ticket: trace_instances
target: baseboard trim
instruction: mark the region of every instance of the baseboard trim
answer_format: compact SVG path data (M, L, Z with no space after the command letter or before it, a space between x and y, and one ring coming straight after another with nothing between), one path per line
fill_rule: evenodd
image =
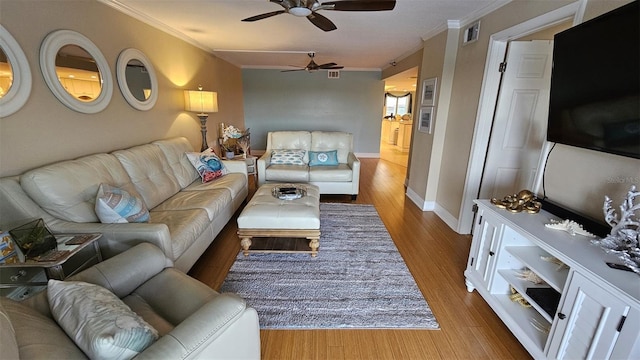
M435 206L434 213L439 217L453 230L457 233L458 233L458 219L441 206L436 203Z
M433 211L435 206L435 202L430 201L426 201L414 191L410 188L407 188L406 195L409 199L423 211Z

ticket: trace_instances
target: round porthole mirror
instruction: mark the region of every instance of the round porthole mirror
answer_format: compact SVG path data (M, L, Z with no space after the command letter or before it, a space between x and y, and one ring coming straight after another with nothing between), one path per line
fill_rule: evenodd
M6 117L18 111L26 102L30 94L32 83L31 73L29 67L26 56L18 44L8 31L0 24L0 117Z
M108 104L112 96L113 86L111 74L107 61L97 47L86 37L76 32L68 30L58 30L48 34L41 45L40 54L40 64L43 75L48 86L54 95L65 105L73 110L84 113L96 113L102 111Z
M116 74L119 87L123 96L130 105L136 109L144 111L151 109L156 103L158 96L158 87L156 75L153 67L145 55L139 50L130 48L122 51L118 57Z

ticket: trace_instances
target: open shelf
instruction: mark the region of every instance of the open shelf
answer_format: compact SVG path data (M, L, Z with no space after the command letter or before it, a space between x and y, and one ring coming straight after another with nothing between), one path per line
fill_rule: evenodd
M499 270L498 272L508 283L512 285L515 290L522 295L525 300L530 303L533 307L547 322L551 323L553 320L552 316L545 311L542 307L529 296L525 293L527 288L551 288L546 284L536 284L519 278L518 273L522 270Z
M532 308L526 308L515 302L511 301L508 295L501 295L497 294L493 297L500 303L505 312L514 320L508 323L512 326L517 326L539 349L541 353L544 350L549 333L540 331L532 324L540 324L546 326L550 329L551 327L550 323L535 310Z
M538 246L510 246L505 248L508 252L518 259L539 276L554 289L562 294L562 292L568 276L569 270L567 267L560 268L560 266L554 263L543 260L541 257L553 257Z

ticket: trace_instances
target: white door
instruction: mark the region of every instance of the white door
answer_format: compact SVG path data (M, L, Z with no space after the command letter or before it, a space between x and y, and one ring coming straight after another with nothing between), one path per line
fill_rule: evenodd
M515 193L523 189L532 189L546 132L549 99L553 42L548 40L537 41L513 41L509 43L506 63L495 113L480 190L479 198L502 198L507 195Z

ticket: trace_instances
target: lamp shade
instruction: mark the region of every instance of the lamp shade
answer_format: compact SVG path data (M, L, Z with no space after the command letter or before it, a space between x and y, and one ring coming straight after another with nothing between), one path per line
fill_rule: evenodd
M194 112L203 113L207 113L218 112L217 92L215 92L196 90L184 90L185 102L185 110Z

